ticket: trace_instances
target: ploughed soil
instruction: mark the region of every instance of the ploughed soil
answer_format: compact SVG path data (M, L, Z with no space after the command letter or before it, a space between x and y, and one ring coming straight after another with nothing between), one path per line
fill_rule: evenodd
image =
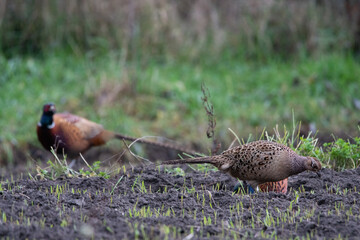
M300 237L312 239L332 239L337 238L360 239L360 169L337 172L324 168L320 177L309 171L289 178L289 186L287 195L278 193L233 194L233 188L237 181L224 173L207 169L195 170L187 166L181 166L185 174L181 176L181 171L172 171L176 167L157 168L146 166L126 167L108 179L99 177L79 178L62 177L56 180L34 180L27 177L28 168L23 163L15 167L25 171L20 179L19 171L12 181L4 171L0 192L0 237L6 239L228 239L240 238L249 239L286 239ZM33 148L31 154L34 159L37 152Z

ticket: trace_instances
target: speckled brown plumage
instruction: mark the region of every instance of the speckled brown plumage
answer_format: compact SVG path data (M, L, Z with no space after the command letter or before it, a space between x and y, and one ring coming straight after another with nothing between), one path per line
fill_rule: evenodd
M287 146L277 143L268 141L260 140L232 148L225 151L219 155L213 156L173 160L164 162L161 164L209 163L217 167L218 169L228 173L232 176L241 180L246 180L254 189L260 184L268 182L276 182L287 178L292 175L308 170L318 172L321 168L321 164L319 160L313 157L308 157L300 156Z
M45 104L43 108L43 113L37 127L37 135L40 142L46 150L50 150L51 147L57 150L57 153L62 154L63 152L72 157L76 156L94 146L102 145L111 139L115 138L133 141L137 140L137 142L149 144L194 154L194 152L176 145L164 143L154 142L127 136L112 132L104 129L102 125L96 123L75 115L68 113L56 113L55 105L50 103L51 104Z

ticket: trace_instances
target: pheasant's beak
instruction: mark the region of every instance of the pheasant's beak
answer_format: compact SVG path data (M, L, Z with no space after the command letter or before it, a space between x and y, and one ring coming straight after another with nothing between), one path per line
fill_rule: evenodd
M309 164L310 165L308 170L310 170L316 173L318 177L321 177L321 174L319 173L322 168L320 161L317 158L313 157L308 157L308 160L311 162L308 162Z

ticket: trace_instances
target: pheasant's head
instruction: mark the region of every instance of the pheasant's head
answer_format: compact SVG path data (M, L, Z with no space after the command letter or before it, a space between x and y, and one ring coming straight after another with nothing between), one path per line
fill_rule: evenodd
M313 157L307 157L307 160L305 165L307 170L313 171L316 172L320 171L322 167L320 162L317 158Z
M56 111L55 106L53 103L48 103L43 106L43 113L41 117L40 121L38 124L39 127L45 127L49 128L49 129L54 127L53 116L54 115Z
M54 104L52 103L48 103L44 105L43 108L43 114L52 115L56 112L56 109Z

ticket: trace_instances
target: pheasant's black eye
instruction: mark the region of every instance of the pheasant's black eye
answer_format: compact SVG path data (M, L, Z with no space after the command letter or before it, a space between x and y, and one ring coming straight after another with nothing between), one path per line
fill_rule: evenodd
M311 167L314 169L318 169L318 167L315 161L312 161Z

